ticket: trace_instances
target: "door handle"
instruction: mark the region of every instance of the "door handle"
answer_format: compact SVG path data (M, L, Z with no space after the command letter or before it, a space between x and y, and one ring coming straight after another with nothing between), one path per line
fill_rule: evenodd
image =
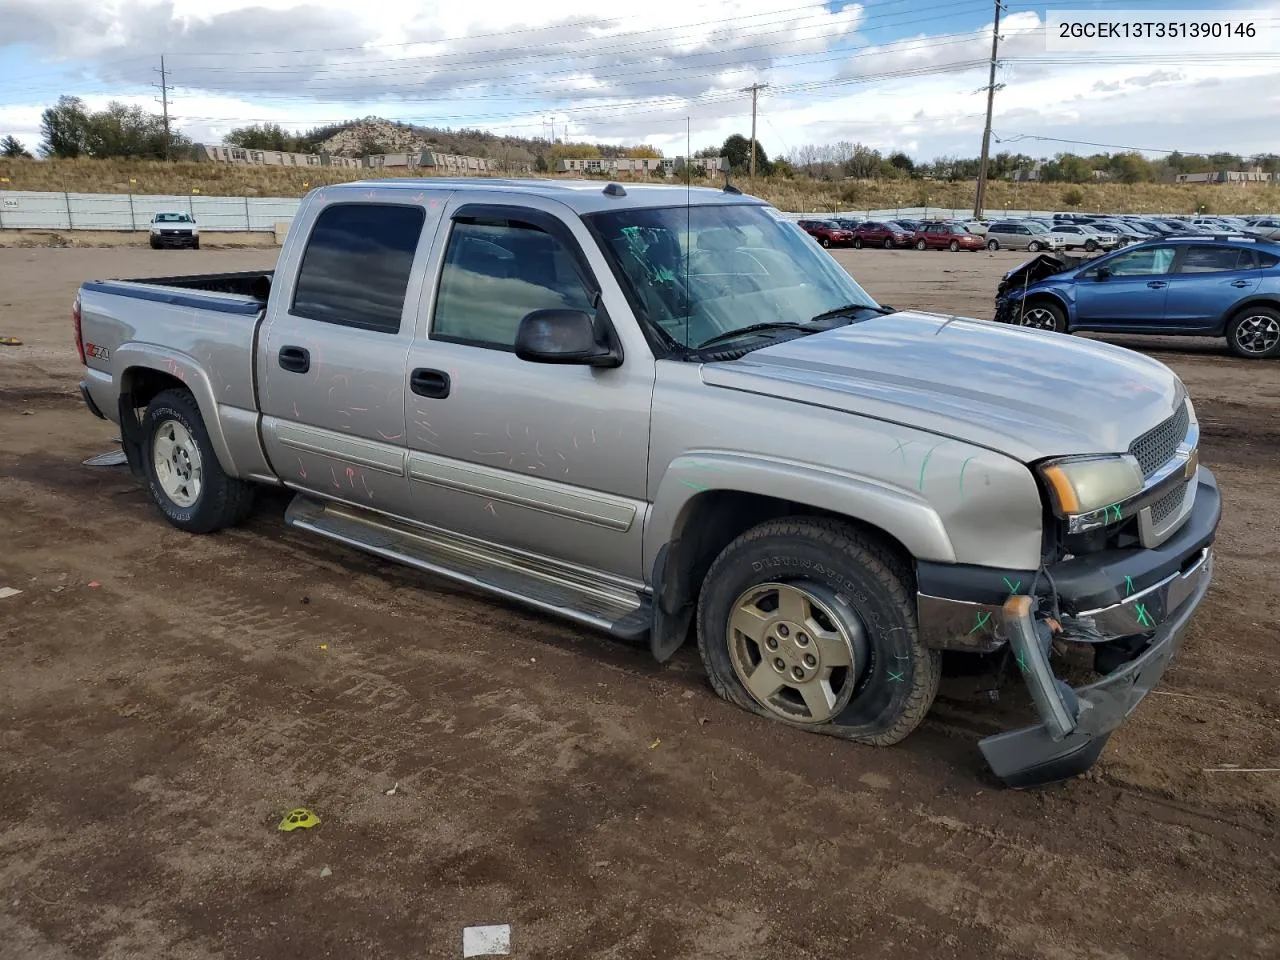
M310 364L309 351L305 348L294 346L282 346L278 354L278 364L284 370L297 373L308 373Z
M1231 286L1239 288L1243 288L1249 286L1250 282L1246 280L1238 280L1231 282Z
M410 388L413 393L428 398L441 399L449 397L451 385L450 376L443 371L424 368L415 368L410 375Z
M1163 288L1167 286L1167 282L1163 281L1151 281L1146 284L1149 288L1158 289Z

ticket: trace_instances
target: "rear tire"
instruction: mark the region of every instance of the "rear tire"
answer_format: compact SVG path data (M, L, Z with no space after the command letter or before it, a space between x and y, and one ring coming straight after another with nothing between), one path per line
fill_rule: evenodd
M1265 359L1280 356L1280 312L1268 307L1244 307L1227 325L1226 336L1229 349L1237 356L1249 359Z
M863 244L860 237L855 237L851 245L856 249L861 249Z
M880 543L837 519L799 518L766 522L739 536L720 553L704 580L697 611L698 648L712 685L722 698L762 717L813 731L877 746L889 746L902 740L921 723L936 695L941 669L941 654L920 645L909 569Z
M143 463L151 496L170 523L182 530L193 533L209 533L242 522L251 512L255 490L252 485L227 475L221 468L195 399L186 389L174 389L161 392L152 400L142 420L142 441Z
M915 246L916 249L922 251L926 249L927 245L925 241L922 239L916 241Z

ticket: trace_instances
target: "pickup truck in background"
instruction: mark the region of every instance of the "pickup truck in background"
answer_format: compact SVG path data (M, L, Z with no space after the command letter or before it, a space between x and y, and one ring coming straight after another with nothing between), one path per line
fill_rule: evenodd
M192 249L200 249L199 229L192 214L184 212L158 212L152 218L149 225L149 242L152 249L160 249L166 247L188 247Z
M314 189L302 202L273 272L85 282L74 306L75 339L86 369L81 391L91 412L118 422L128 462L172 525L205 534L245 519L259 485L293 490L286 524L640 642L665 662L692 636L715 691L747 711L804 729L882 747L901 741L922 721L936 694L943 651L1006 655L1027 686L1039 719L978 744L993 771L1010 786L1060 779L1089 768L1124 718L1160 678L1209 585L1221 502L1213 475L1198 463L1196 412L1180 380L1163 364L1118 347L985 321L882 307L796 224L740 191L645 185L429 178L355 183ZM1054 670L1062 649L1091 655L1095 681L1073 689Z

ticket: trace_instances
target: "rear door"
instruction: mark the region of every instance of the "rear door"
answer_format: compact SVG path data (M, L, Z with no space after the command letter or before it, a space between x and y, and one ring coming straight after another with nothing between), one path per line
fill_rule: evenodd
M1078 274L1075 283L1077 327L1084 329L1142 332L1166 329L1165 312L1166 299L1178 248L1173 245L1157 245L1111 256Z
M541 198L469 193L451 202L441 225L432 267L433 286L424 298L408 365L407 420L413 515L418 522L613 577L642 581L642 535L647 506L648 447L655 361L601 252L580 220L559 203ZM527 362L514 355L514 341L521 318L535 309L566 308L596 312L596 295L623 344L624 362L615 369Z
M1170 278L1165 310L1168 325L1186 332L1197 331L1211 332L1220 327L1222 319L1234 305L1255 291L1260 284L1261 275L1255 250L1228 245L1208 244L1188 244Z
M430 242L431 227L439 218L439 201L433 212L402 190L381 190L362 202L332 201L321 207L294 262L279 264L271 300L274 308L261 335L258 358L264 443L274 470L290 487L399 515L410 512L406 459L404 395L407 361L425 266L419 251Z

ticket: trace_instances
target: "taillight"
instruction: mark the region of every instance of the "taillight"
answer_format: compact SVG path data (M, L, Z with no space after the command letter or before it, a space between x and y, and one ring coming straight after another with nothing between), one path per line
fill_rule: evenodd
M72 313L75 343L81 364L86 365L87 361L83 343L81 317L81 306L80 297L77 295L73 304Z

